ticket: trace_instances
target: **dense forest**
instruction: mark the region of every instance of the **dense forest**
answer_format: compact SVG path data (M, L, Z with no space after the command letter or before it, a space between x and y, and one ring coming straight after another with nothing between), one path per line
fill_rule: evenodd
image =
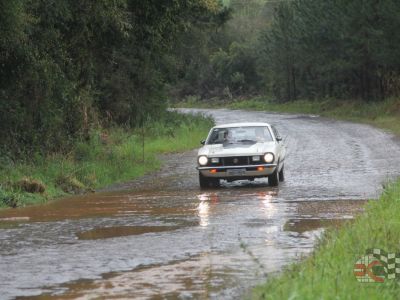
M88 139L92 127L99 126L138 126L146 119L160 116L166 107L165 86L167 82L173 82L177 66L187 64L177 51L188 51L183 48L177 50L177 44L191 46L184 40L190 38L189 32L203 32L216 30L223 24L229 10L214 0L169 0L165 1L151 0L81 0L0 0L0 127L1 151L3 155L25 156L30 153L57 152L66 151L76 139Z
M77 140L89 139L91 128L114 126L135 127L152 118L160 118L171 100L193 97L197 99L230 99L262 95L278 101L331 98L376 101L392 96L398 96L400 85L400 35L398 35L400 2L393 0L296 0L290 1L244 0L145 0L0 0L0 136L1 140L0 155L23 157L34 152L44 153L65 151Z
M398 96L399 91L400 59L400 37L397 32L400 24L399 12L400 8L400 2L395 0L354 0L350 1L342 0L321 1L317 0L298 0L287 2L282 2L275 10L272 25L264 34L265 65L270 71L270 88L278 98L289 100L308 97L359 98L367 101L378 100L391 96Z

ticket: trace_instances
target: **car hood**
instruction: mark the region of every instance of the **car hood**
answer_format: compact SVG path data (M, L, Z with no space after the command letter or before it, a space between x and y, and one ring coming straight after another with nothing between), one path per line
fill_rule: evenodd
M243 144L224 144L206 145L199 149L198 155L205 155L211 157L227 156L250 155L258 155L263 154L266 152L271 152L275 153L275 142L269 142L267 143Z

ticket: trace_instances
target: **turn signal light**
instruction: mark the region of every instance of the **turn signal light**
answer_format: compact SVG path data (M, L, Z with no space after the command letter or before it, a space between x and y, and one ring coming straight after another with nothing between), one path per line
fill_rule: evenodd
M211 168L210 173L217 173L217 169L212 169Z
M263 171L264 169L264 167L260 166L261 167L257 167L257 171Z

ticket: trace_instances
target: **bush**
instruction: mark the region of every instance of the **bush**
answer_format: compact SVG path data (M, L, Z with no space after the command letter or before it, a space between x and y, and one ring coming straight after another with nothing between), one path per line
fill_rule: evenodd
M37 180L27 177L23 177L23 178L15 183L14 184L14 188L19 189L22 191L30 193L44 193L46 189L46 187L41 181Z

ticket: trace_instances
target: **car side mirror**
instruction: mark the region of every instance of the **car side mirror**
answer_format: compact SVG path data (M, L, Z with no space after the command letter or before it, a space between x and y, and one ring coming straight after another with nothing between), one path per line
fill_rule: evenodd
M278 136L276 138L277 141L282 141L282 137Z
M201 144L204 145L205 145L205 140L200 141Z

